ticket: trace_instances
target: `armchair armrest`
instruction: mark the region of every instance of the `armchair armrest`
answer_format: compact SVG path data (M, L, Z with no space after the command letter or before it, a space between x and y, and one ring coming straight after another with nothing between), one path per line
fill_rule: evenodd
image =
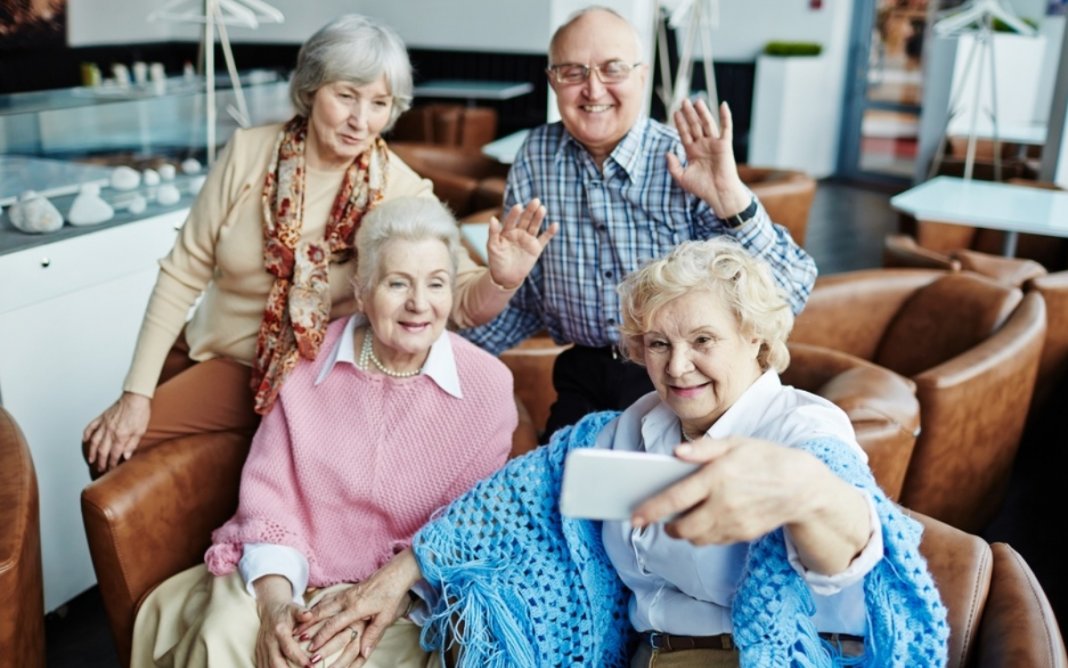
M1064 642L1050 603L1031 569L1018 552L1006 543L995 543L990 546L993 554L993 573L979 631L977 665L981 667L1008 666L1041 666L1053 668L1064 668L1068 663Z
M1022 432L1033 390L1046 328L1045 305L1040 295L1028 292L1000 330L977 346L941 364L914 376L922 412L923 446L917 448L906 477L902 498L903 505L968 531L980 531L1000 506ZM960 480L968 483L947 486L945 480Z
M903 376L848 354L818 346L790 343L791 364L782 376L783 382L814 393L833 402L847 414L854 428L858 443L867 455L869 465L879 485L889 497L896 500L900 494L919 430L920 410L915 394L915 384Z
M199 562L209 544L211 531L230 518L236 508L240 473L250 445L249 436L238 432L220 432L180 438L166 442L132 458L121 466L87 486L82 494L82 511L91 555L104 604L122 664L129 664L132 629L137 607L151 589L170 576Z

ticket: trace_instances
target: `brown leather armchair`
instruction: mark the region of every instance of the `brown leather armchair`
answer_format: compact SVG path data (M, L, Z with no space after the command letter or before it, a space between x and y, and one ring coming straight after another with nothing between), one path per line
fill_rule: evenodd
M868 463L878 484L891 499L898 500L915 445L920 423L920 410L912 381L886 369L849 354L815 345L790 342L789 347L791 358L790 365L781 375L782 382L813 393L831 401L844 410L854 427L858 443L868 456Z
M498 118L496 110L486 107L471 107L460 104L435 103L414 106L398 118L397 122L389 135L389 140L427 143L473 150L478 150L487 143L493 141L496 135Z
M800 246L804 246L810 209L817 187L817 182L809 175L799 171L757 167L743 164L737 166L740 178L760 200L772 221L787 228L795 242Z
M904 505L969 531L982 530L1000 506L1026 419L1046 329L1045 305L1040 295L1020 291L975 274L901 269L851 272L820 278L804 310L797 319L790 341L819 345L846 352L894 371L915 381L921 412L921 429L905 479L900 502Z
M45 661L43 575L41 558L38 489L30 450L21 431L10 414L0 405L0 610L4 611L0 618L0 668L44 667Z
M435 195L449 206L459 219L475 211L491 208L499 208L502 203L509 166L484 155L480 151L424 143L402 142L390 142L389 147L419 175L433 182Z
M948 613L950 629L948 668L1001 668L1009 666L1024 668L1064 668L1068 666L1063 639L1049 601L1028 565L1012 547L1004 543L988 544L982 539L919 513L911 513L924 527L921 549Z
M1043 266L1034 260L1004 257L971 250L954 250L947 255L921 247L911 237L904 235L891 235L885 239L883 267L906 267L940 269L951 271L972 271L1010 286L1022 288L1026 292L1035 291L1042 295L1046 305L1047 327L1034 395L1029 412L1029 418L1045 405L1055 389L1068 375L1068 270L1049 274Z
M210 542L210 533L231 517L237 508L240 474L251 443L246 433L220 432L173 439L138 455L88 485L81 494L82 513L90 551L101 595L122 666L129 666L133 626L137 609L150 591L167 578L200 562ZM537 439L527 411L520 405L520 421L513 436L512 457L536 447Z

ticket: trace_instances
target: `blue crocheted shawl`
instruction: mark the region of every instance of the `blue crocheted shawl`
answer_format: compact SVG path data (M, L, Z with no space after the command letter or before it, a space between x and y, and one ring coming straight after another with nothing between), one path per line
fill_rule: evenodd
M441 594L422 630L422 645L429 651L441 651L449 641L461 644L460 667L549 666L628 666L630 627L626 611L629 596L602 547L599 523L560 517L557 506L564 459L571 449L592 446L601 430L619 413L595 413L553 436L551 443L513 461L448 506L415 536L413 547L426 581ZM807 585L789 564L781 528L753 542L732 607L733 632L743 666L941 666L946 664L948 632L945 609L918 548L922 528L879 491L868 469L846 445L832 439L817 439L800 446L825 462L839 477L872 493L883 528L885 556L866 577L864 586L868 615L864 656L844 657L818 635L811 618L816 608Z

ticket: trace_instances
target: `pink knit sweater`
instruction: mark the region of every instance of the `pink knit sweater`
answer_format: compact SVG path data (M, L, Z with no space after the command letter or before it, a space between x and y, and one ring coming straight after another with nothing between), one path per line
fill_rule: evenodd
M410 543L412 536L432 514L505 463L517 421L511 373L501 362L458 336L450 334L463 399L449 395L427 376L399 379L365 373L346 363L338 363L318 387L314 383L348 319L344 318L331 324L318 360L299 364L285 385L276 404L257 431L241 477L239 509L232 519L215 531L204 561L216 576L235 571L245 543L276 543L297 549L309 559L309 585L319 587L363 580Z

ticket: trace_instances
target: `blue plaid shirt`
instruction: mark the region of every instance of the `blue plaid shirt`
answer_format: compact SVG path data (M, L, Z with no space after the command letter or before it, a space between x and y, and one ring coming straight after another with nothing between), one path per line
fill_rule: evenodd
M772 223L761 205L754 219L737 229L729 229L703 201L681 189L668 172L664 155L671 150L684 161L685 155L676 131L656 121L641 118L606 159L601 171L585 148L558 123L541 126L530 133L510 171L505 196L505 209L538 196L547 209L547 220L559 223L559 230L505 310L489 323L463 331L463 336L496 355L543 328L558 342L594 347L613 345L619 342L620 305L615 289L620 279L649 260L660 257L682 241L729 235L770 264L777 283L783 288L795 313L803 308L818 273L813 259L794 243L786 229Z

